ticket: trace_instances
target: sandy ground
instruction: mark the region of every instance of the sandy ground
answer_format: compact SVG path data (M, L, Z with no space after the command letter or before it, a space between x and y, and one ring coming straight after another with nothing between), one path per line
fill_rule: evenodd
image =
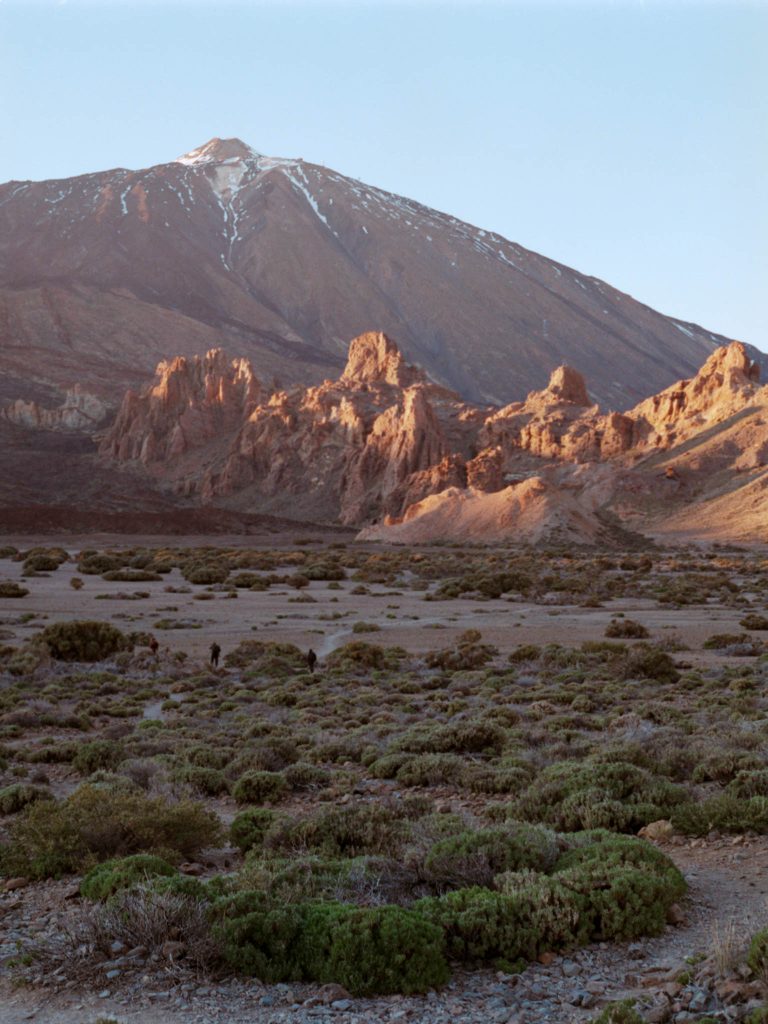
M358 584L347 579L334 591L320 580L301 591L275 585L265 592L239 591L236 601L216 592L211 600L197 600L194 595L206 592L204 587L190 587L191 593L166 593L165 587L188 587L177 568L157 582L138 583L108 582L97 576L81 576L85 585L79 592L69 587L71 577L80 575L74 562L67 562L53 573L24 580L30 594L22 599L0 598L0 626L6 643L21 643L49 623L76 618L92 618L110 621L125 631L154 631L162 647L186 652L192 659L206 658L210 643L217 641L225 654L245 638L294 643L302 649L313 648L321 658L342 644L358 638L384 645L398 645L415 654L447 646L462 632L473 627L505 654L521 643L576 645L586 640L601 640L611 618L619 611L645 625L655 641L677 641L689 648L684 659L695 664L718 662L718 655L700 650L704 639L716 632L739 632L743 609L718 606L660 607L651 599L620 599L595 609L569 604L533 604L502 599L481 601L465 599L425 603L424 592L370 584L367 596L351 593ZM23 563L0 559L0 579L21 581ZM156 629L155 624L160 618L193 623L199 628ZM138 592L149 592L148 598L104 600L99 596ZM81 544L67 544L72 553L84 546L101 547L101 538L89 537ZM379 626L378 631L356 634L352 628L357 621ZM315 603L296 601L310 595ZM206 541L224 546L221 538ZM245 547L248 539L238 538Z

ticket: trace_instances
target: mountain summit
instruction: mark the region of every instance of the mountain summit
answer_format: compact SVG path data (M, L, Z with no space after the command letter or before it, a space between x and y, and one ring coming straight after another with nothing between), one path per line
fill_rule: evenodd
M265 385L316 384L341 372L349 339L371 331L397 337L407 363L420 365L433 381L477 403L504 405L546 385L552 371L563 363L578 366L590 383L589 401L621 410L693 372L724 339L697 326L666 317L604 283L441 212L303 160L263 156L239 139L213 139L174 161L141 170L114 169L67 179L0 184L0 401L39 406L29 420L44 423L75 385L113 413L126 387L137 387L159 362L179 356L192 358L216 347L249 359Z
M206 143L179 157L175 162L190 166L213 163L219 163L231 160L257 159L262 156L238 138L222 139L215 137Z

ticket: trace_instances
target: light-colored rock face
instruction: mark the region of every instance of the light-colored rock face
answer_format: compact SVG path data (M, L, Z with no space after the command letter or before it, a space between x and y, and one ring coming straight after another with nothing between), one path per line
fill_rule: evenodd
M357 387L366 383L375 384L388 384L400 387L406 387L424 379L424 375L417 369L407 365L397 345L384 332L368 332L354 339L350 345L347 363L341 378L341 383L350 383Z
M106 419L109 411L105 403L76 384L67 391L64 402L60 406L53 408L46 408L35 402L29 402L19 399L0 409L0 417L18 425L33 429L76 431L86 431L98 428Z
M438 537L491 539L501 537L535 540L548 536L594 541L605 536L605 511L610 509L633 528L658 516L660 506L676 517L685 503L705 501L708 487L737 475L750 489L751 523L760 522L755 507L763 500L768 540L768 489L754 486L760 476L768 477L768 388L759 388L756 371L743 347L736 343L713 354L698 374L625 413L603 413L591 403L583 377L568 367L559 367L545 390L530 393L526 400L495 410L469 406L407 364L392 339L373 331L352 341L347 365L339 380L308 388L263 392L247 360L229 361L219 349L192 360L181 358L160 365L155 383L140 395L129 393L101 451L117 459L138 462L176 492L236 508L369 527L364 536L416 541Z

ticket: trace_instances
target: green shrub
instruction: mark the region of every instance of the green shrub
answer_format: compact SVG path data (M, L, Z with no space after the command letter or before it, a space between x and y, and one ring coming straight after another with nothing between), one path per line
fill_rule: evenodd
M741 799L729 793L722 793L698 803L691 802L681 805L671 815L672 824L678 831L695 836L702 836L713 830L734 833L743 833L751 830L761 834L768 834L768 797L759 795L745 799Z
M80 884L80 894L95 901L104 901L121 889L125 889L154 877L178 875L177 869L161 858L156 856L145 854L135 854L123 858L113 859L98 864L87 873Z
M66 559L66 554L63 560L59 557L53 554L41 553L29 555L25 561L22 570L23 574L42 572L52 572L57 570L62 561Z
M768 797L768 768L762 768L757 770L750 770L739 771L726 788L726 794L741 799L748 799L755 796Z
M634 831L651 821L668 816L670 810L683 802L686 797L685 791L666 780L655 777L645 769L620 761L603 764L586 762L566 761L549 766L533 781L524 794L509 806L510 817L544 822L562 831L577 831L582 829L609 828L618 831Z
M252 770L244 773L233 786L232 794L238 804L252 803L277 802L287 794L289 787L284 776L275 772Z
M237 814L233 820L230 829L230 840L244 853L252 849L261 849L265 836L279 818L278 813L272 810L261 808L250 808Z
M18 817L10 828L10 843L0 850L0 870L33 878L55 877L70 872L79 871L105 859L140 852L161 852L189 860L201 848L213 845L221 836L221 825L216 816L201 805L188 801L170 804L159 798L151 798L137 792L120 792L86 783L60 803L34 803Z
M409 758L402 763L395 776L400 783L405 786L428 786L449 783L458 784L467 773L467 764L462 758L454 754L423 754Z
M751 939L747 956L747 964L755 976L765 982L768 982L768 928L764 928L756 933Z
M103 573L103 579L107 581L132 582L152 582L161 580L161 576L154 572L144 569L122 568Z
M228 566L194 563L186 563L181 569L183 577L190 583L197 585L211 585L225 582L229 574Z
M93 552L82 555L78 563L78 572L88 575L101 575L106 572L121 569L125 563L123 558L117 555L99 554Z
M83 744L79 744L71 761L73 767L82 775L87 776L100 769L113 769L126 757L122 745L115 741L106 739L96 739Z
M449 972L442 950L441 931L414 912L397 907L363 909L332 903L271 906L261 893L245 893L224 905L221 922L216 925L215 933L222 945L225 961L238 972L254 975L266 982L302 980L341 984L356 996L397 993L414 994L442 985L448 980Z
M410 995L441 987L449 979L449 969L443 953L441 930L413 911L392 906L369 909L350 909L332 924L327 954L317 966L317 980L338 983L357 996L398 993Z
M556 835L545 827L521 823L510 823L503 827L481 829L441 840L432 847L425 859L424 867L425 875L430 882L439 886L454 888L475 885L491 886L495 876L505 872L527 868L539 871L548 871L555 863L560 852Z
M648 679L670 684L678 681L680 676L671 657L665 652L654 646L643 643L639 643L628 648L621 661L619 669L620 678L625 680L634 679Z
M403 816L405 812L382 803L360 803L324 809L305 818L293 821L282 819L271 828L265 839L265 847L273 851L291 853L301 848L329 857L354 857L367 854L391 855L398 852L410 833L408 823Z
M104 622L84 620L75 620L47 626L36 638L47 646L52 657L57 660L67 661L94 662L106 659L118 652L129 649L133 646L129 638L114 626Z
M476 630L468 630L459 636L455 646L438 651L428 652L425 656L426 663L429 667L457 671L481 668L494 658L498 653L498 649L491 645L481 643L481 634Z
M21 598L29 594L29 589L20 585L13 581L0 581L0 598Z
M30 804L43 800L53 800L52 794L48 790L38 786L22 783L15 783L0 789L0 814L6 815L15 814L21 811Z
M186 765L174 772L174 777L180 781L185 782L198 793L209 796L217 796L229 791L229 786L224 773L218 769L192 765Z
M286 767L283 774L289 786L295 790L308 790L322 788L329 784L331 777L327 770L318 766L304 762L297 762Z
M708 638L702 645L704 649L709 649L718 650L727 648L731 646L752 642L752 638L748 634L743 633L739 634L715 634Z

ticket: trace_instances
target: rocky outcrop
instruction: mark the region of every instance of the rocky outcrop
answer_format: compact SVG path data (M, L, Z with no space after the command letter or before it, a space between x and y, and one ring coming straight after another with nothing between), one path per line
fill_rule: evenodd
M743 343L734 342L715 351L691 380L683 380L640 403L629 413L635 424L634 444L646 447L669 447L706 428L721 423L745 409L759 390L760 368L750 357Z
M0 417L20 426L33 429L77 431L91 431L102 425L109 413L107 405L96 396L85 391L78 383L66 392L65 400L60 407L46 408L35 402L30 402L19 399L0 410Z
M383 333L369 332L351 342L347 364L339 379L308 388L262 390L247 360L228 361L221 351L159 365L156 382L140 395L129 393L101 449L105 456L142 466L157 481L179 494L228 507L366 527L365 538L420 540L437 537L535 540L547 536L595 541L606 536L606 516L616 515L633 529L661 523L661 511L676 522L682 508L715 500L714 508L734 507L716 496L724 489L750 488L751 523L758 522L762 500L768 533L768 491L755 482L768 471L768 388L761 388L746 349L736 343L713 354L698 374L625 413L603 413L591 401L582 376L566 366L557 369L546 388L499 410L470 406L405 362L395 343Z
M102 446L102 453L124 461L139 461L183 495L199 494L204 502L224 501L349 524L361 524L390 511L399 513L410 501L459 478L453 462L443 463L450 451L446 428L453 441L472 432L472 421L459 397L429 382L420 371L406 363L394 342L382 333L369 332L351 342L348 362L339 380L304 389L262 393L246 360L228 364L221 351L209 352L204 360L178 360L158 366L156 383L141 395L128 393L115 423Z
M213 349L203 357L180 358L160 363L156 372L156 382L141 395L129 390L113 426L100 448L102 453L124 461L137 460L147 465L176 459L210 441L236 429L258 402L261 388L247 359L229 361L221 349Z

